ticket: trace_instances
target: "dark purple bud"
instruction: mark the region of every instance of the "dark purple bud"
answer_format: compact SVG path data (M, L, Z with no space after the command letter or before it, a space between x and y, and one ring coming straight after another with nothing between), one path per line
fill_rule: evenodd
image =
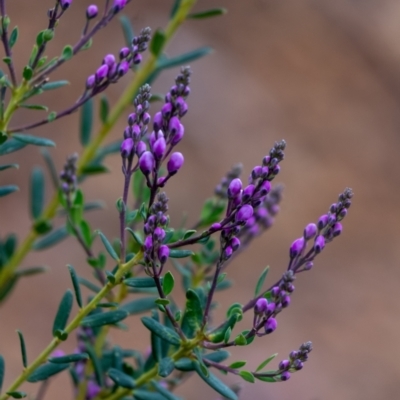
M97 5L89 5L86 11L86 15L87 19L91 19L95 18L98 14L98 9Z
M181 124L179 119L177 116L173 116L170 120L169 122L168 129L171 135L174 136L181 128L180 129Z
M278 175L280 171L280 167L281 166L277 165L273 167L272 171L273 175Z
M317 232L317 228L316 224L312 223L309 223L305 228L303 234L305 240L307 241L311 239L315 236Z
M255 186L252 184L250 184L243 190L242 199L245 203L246 202L253 196L255 190Z
M271 315L275 312L276 308L276 304L274 303L269 303L266 310L266 314Z
M236 221L245 221L249 219L253 214L253 207L247 204L245 205L243 205L237 212L235 216Z
M289 380L291 375L290 374L288 371L286 371L282 373L281 376L281 381L285 381Z
M70 7L70 6L72 2L72 0L60 0L60 5L63 11L64 10L65 10Z
M109 68L107 64L103 64L102 66L98 68L95 75L96 81L97 83L101 82L104 78L106 78L109 71Z
M139 158L140 156L141 158L141 155L145 152L147 148L145 143L142 141L141 141L137 144L136 148L136 152Z
M340 223L335 223L333 227L333 236L336 237L340 235L342 231L342 224Z
M179 116L182 117L187 113L188 109L188 108L187 104L183 98L184 97L178 97L176 100L176 105L178 108L179 112Z
M242 183L240 179L238 178L234 178L230 183L228 189L228 196L229 198L233 198L239 195L242 189Z
M150 224L146 223L147 224L144 224L143 230L146 235L149 235L152 231L152 226L151 228Z
M127 126L124 131L124 135L123 133L124 139L132 138L132 130L130 126Z
M116 61L115 58L116 57L112 54L109 54L105 56L103 60L103 64L105 64L109 66L110 67L114 65Z
M289 306L290 304L291 299L290 296L286 295L282 298L281 303L283 308L285 308Z
M157 180L157 185L160 187L164 187L167 180L167 178L165 177L159 177Z
M165 152L166 148L166 143L164 137L160 137L160 138L156 140L152 148L153 153L156 160L161 160Z
M266 178L268 177L269 172L269 168L265 166L262 167L261 177L265 179Z
M153 247L153 239L151 235L148 235L145 240L144 242L144 246L147 252L148 251Z
M170 252L170 249L165 245L161 245L158 250L158 259L160 260L161 264L164 264L167 260L169 256Z
M141 130L139 125L135 124L132 127L132 138L136 141L140 138L141 134Z
M122 158L126 158L132 155L132 152L134 147L134 143L132 139L131 138L127 138L122 142L120 150Z
M271 317L265 322L264 327L266 335L267 334L269 334L276 330L278 324L276 319L272 317Z
M164 104L164 105L161 110L162 116L167 119L171 117L173 107L171 103L167 102L169 103Z
M150 124L149 123L151 118L149 113L145 112L146 113L143 113L142 117L142 121L144 125Z
M163 122L163 117L161 112L157 112L154 116L153 121L153 125L154 131L159 131L161 128L162 130Z
M160 225L165 226L168 222L168 218L166 216L162 216L159 221Z
M267 166L270 162L271 158L270 156L266 156L264 157L262 162L263 166Z
M221 229L221 224L219 223L213 223L210 228L210 231L213 232L217 231Z
M128 117L128 121L127 119L129 126L132 126L136 121L136 113L131 113Z
M232 247L228 246L227 246L224 251L224 254L223 255L225 260L229 259L232 255L233 252Z
M165 230L160 227L157 227L154 231L154 237L156 241L161 242L162 242L166 235Z
M119 56L121 60L127 58L130 53L130 52L129 48L125 47L123 49L122 47L119 53Z
M53 351L50 356L53 358L61 357L65 356L66 353L62 350L61 349L57 349Z
M261 176L262 172L262 168L261 166L258 166L254 167L251 173L252 178L255 179L259 178Z
M236 251L240 246L240 241L237 237L233 237L230 242L230 246L231 246L233 251Z
M179 129L173 137L171 143L174 146L179 143L182 139L184 135L184 127L181 123Z
M261 299L258 299L254 307L254 310L255 314L259 315L264 313L266 310L268 306L268 302L267 299L263 298L259 298Z
M135 54L134 54L133 58L132 62L133 60L133 64L137 65L141 63L142 59L142 55L138 53L137 53Z
M334 214L330 214L328 220L328 224L334 224L337 220L336 215Z
M272 297L277 297L280 293L280 288L278 286L274 286L271 290L271 293Z
M188 95L189 97L190 92L190 88L187 86L186 86L183 91L183 96L187 97Z
M346 208L345 208L341 209L341 210L338 215L337 218L338 221L342 220L347 214L347 212L348 212Z
M123 60L118 66L117 71L119 76L121 77L127 73L129 69L129 63L127 61Z
M88 90L92 89L95 85L96 81L96 78L94 74L92 75L91 75L87 78L86 83L86 89Z
M293 368L294 366L295 370L300 370L302 369L304 365L303 362L297 359L293 362Z
M139 166L141 170L144 175L147 175L154 170L155 164L155 162L153 154L149 151L145 151L141 156L139 162Z
M126 4L127 0L114 0L114 12L118 12L124 8Z
M305 241L303 237L296 239L292 244L290 248L290 258L293 258L299 255L303 250L305 246Z
M279 364L278 369L279 367L279 370L283 371L287 370L290 366L290 361L288 360L282 360Z
M305 271L306 270L310 270L313 266L313 262L312 261L308 261L304 266Z
M287 284L286 288L287 292L292 293L294 292L295 288L295 286L294 285L290 283L291 284Z
M153 215L149 217L148 220L148 224L153 227L155 226L156 222L156 217Z
M299 354L299 352L297 351L293 351L289 354L289 358L292 360L298 359L297 358Z
M336 213L337 211L337 205L338 204L334 203L330 206L330 212L332 213Z
M321 230L325 228L327 226L329 219L328 215L325 214L320 217L317 223L318 229Z
M325 238L321 235L320 235L316 237L314 244L314 250L316 254L318 254L324 249L325 245Z
M167 169L169 174L171 175L176 173L182 166L184 162L184 158L181 152L175 152L173 153L172 153L169 160L167 164Z
M256 223L256 218L253 216L247 220L246 223L246 228L249 228L255 225Z
M261 186L260 191L260 195L263 196L267 195L270 191L271 189L271 185L270 181L264 181Z

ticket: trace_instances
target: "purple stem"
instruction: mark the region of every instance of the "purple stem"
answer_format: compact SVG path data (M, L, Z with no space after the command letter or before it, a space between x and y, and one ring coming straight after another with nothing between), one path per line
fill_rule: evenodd
M213 367L217 369L225 372L230 373L237 375L239 375L239 370L231 368L227 366L217 363L206 358L203 358L203 362L207 365Z
M15 73L14 66L12 59L12 51L9 45L8 32L6 28L5 30L3 26L2 27L2 31L1 40L2 40L6 56L9 57L10 61L11 62L7 63L9 70L12 83L15 88L17 86L17 82ZM5 1L6 0L0 0L0 9L1 15L3 18L6 16Z
M125 233L126 223L126 214L127 200L129 191L129 187L132 173L131 169L132 163L132 158L129 158L128 165L124 172L124 184L123 195L122 202L123 200L123 205L122 209L120 213L120 241L121 245L120 258L124 264L126 257L126 237Z

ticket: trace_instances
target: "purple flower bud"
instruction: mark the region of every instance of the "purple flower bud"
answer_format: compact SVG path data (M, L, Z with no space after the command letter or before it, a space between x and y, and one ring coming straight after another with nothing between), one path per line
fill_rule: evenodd
M123 49L122 47L119 53L119 57L121 60L127 58L129 56L130 52L129 48L128 47L124 47Z
M170 249L165 245L161 245L158 250L158 259L160 260L161 264L164 264L167 260L169 256L170 252Z
M265 322L264 327L266 335L267 334L269 334L276 330L278 324L276 319L272 317L271 317Z
M56 358L65 356L65 352L64 351L60 349L57 349L53 351L50 356L53 358Z
M304 266L305 271L306 270L310 270L313 266L313 262L312 261L308 261Z
M167 164L167 169L169 174L171 175L176 173L182 166L184 162L184 158L181 152L175 152L173 153L172 153L169 160Z
M117 71L119 76L121 77L127 73L129 69L129 63L127 61L123 60L118 66Z
M236 251L240 246L240 241L237 237L233 237L230 242L230 246L231 246L233 251Z
M332 232L334 237L336 237L340 235L342 231L342 224L340 223L335 223L333 227L333 232Z
M131 138L127 138L122 142L120 150L122 158L126 158L132 155L132 151L134 147L134 143L132 139Z
M221 224L219 223L213 223L210 228L210 231L213 232L214 232L221 229Z
M89 380L87 384L86 399L89 400L93 399L94 398L100 393L101 389L101 387L91 380Z
M149 113L145 112L146 113L143 113L142 117L142 121L144 125L150 124L149 123L151 118Z
M267 166L270 162L271 158L270 156L266 156L264 157L262 162L263 166Z
M228 197L231 198L238 196L242 189L242 183L240 179L238 178L234 178L230 183L228 189Z
M277 297L280 293L280 288L278 286L274 286L271 290L271 293L272 297Z
M136 152L139 158L140 156L141 158L141 155L145 152L147 148L145 143L142 141L141 141L137 144L136 148Z
M254 167L251 173L251 177L254 179L256 179L260 177L262 173L262 168L261 166L258 166Z
M318 254L324 249L325 245L325 238L321 235L320 235L316 237L314 244L314 250L316 254Z
M159 177L157 180L157 186L162 187L164 187L167 180L167 178L165 177Z
M182 139L184 135L184 127L181 123L179 129L173 137L171 143L174 146L179 143Z
M302 369L304 365L303 362L298 359L297 359L293 362L293 366L297 371Z
M271 315L275 312L276 308L276 304L274 303L269 303L266 310L266 314Z
M190 88L187 86L186 86L183 91L183 96L187 97L188 95L189 97L190 92Z
M134 54L133 58L132 62L133 60L133 64L137 65L141 63L142 59L142 55L138 53L137 53L135 54Z
M282 373L281 376L281 381L285 381L289 380L291 375L290 374L288 371L286 371Z
M116 61L115 58L116 57L112 54L108 54L104 57L103 62L103 64L105 64L109 66L110 67L114 65Z
M141 134L141 130L139 125L135 124L132 127L132 138L136 141L140 138Z
M95 75L96 81L97 83L101 82L104 78L106 78L109 71L109 68L107 64L103 64L102 66L98 68Z
M290 366L290 361L288 360L282 360L279 364L278 368L282 371L287 370Z
M223 255L225 260L229 259L232 255L233 252L232 247L228 246L227 246L224 251L224 254Z
M291 299L289 295L286 295L282 298L281 303L283 308L285 308L289 306L290 304Z
M263 166L262 168L261 177L265 179L266 178L268 177L269 172L269 168L267 166Z
M98 14L98 9L97 5L89 5L86 11L86 15L87 19L91 19L95 18Z
M132 138L132 130L130 126L127 126L124 131L124 135L123 133L124 139Z
M342 220L347 214L347 212L348 212L346 208L345 208L341 209L341 210L338 215L337 218L338 221Z
M176 100L176 105L179 111L179 116L181 117L185 115L187 113L188 109L187 103L185 101L182 97L178 97Z
M261 196L265 196L266 195L270 192L271 188L271 184L270 181L264 181L262 184L259 192Z
M320 217L317 223L318 229L321 230L325 228L327 226L329 219L328 215L325 214Z
M152 148L153 153L156 160L161 160L165 152L166 148L166 143L164 137L160 137L160 138L156 140Z
M181 128L180 129L181 124L179 119L177 116L173 116L170 120L169 122L168 129L171 135L174 136Z
M332 213L336 213L337 209L337 205L338 204L334 203L330 206L330 212Z
M114 12L118 12L124 8L126 4L127 0L114 0Z
M315 236L317 232L317 228L316 224L312 223L309 223L305 228L303 234L305 240L307 241L311 239Z
M161 112L157 112L154 116L153 121L153 125L154 131L159 131L161 128L162 130L163 122L163 117Z
M245 221L249 219L253 214L253 207L247 204L245 204L238 210L235 216L236 221Z
M71 5L72 1L73 0L60 0L60 5L62 9L62 10L66 10Z
M160 225L165 226L168 222L168 218L166 216L162 216L159 221Z
M328 223L328 224L332 224L336 222L337 219L335 214L329 214Z
M154 170L155 164L155 162L153 154L149 151L145 151L141 156L139 162L139 166L141 170L144 175L147 175Z
M295 286L294 285L290 283L291 284L287 284L286 288L287 292L292 293L294 292L295 288Z
M171 103L167 102L169 103L164 104L164 105L161 110L162 116L167 119L171 117L173 107Z
M133 125L136 121L137 115L136 117L136 113L131 113L128 117L127 121L129 125L129 126L133 126Z
M254 307L254 310L255 314L259 315L264 313L266 310L268 306L268 302L267 299L263 298L259 298L261 299L258 299Z
M289 354L289 358L292 360L298 359L297 358L299 354L299 352L297 351L293 351Z
M272 171L273 175L278 175L280 171L280 167L281 166L278 165L274 166Z
M151 235L148 235L145 239L144 244L144 246L147 252L148 251L153 247L153 239Z
M305 241L303 237L296 239L292 244L290 248L290 258L292 258L292 259L300 254L303 250L305 246Z
M157 227L154 231L154 237L158 242L162 242L166 235L165 230L160 227Z
M88 90L92 89L95 85L96 81L96 78L94 74L92 75L91 75L87 78L86 83L86 89Z
M255 186L252 184L250 184L243 190L242 199L245 203L246 202L253 196L255 190Z

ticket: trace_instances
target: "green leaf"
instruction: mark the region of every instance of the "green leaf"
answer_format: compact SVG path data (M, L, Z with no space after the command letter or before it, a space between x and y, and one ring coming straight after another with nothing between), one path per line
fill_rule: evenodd
M161 359L158 366L158 375L164 378L165 378L171 374L175 368L173 359L169 357L164 357L166 358Z
M234 343L239 346L244 346L248 344L245 336L241 333L242 334L237 335L235 339L234 338Z
M141 320L145 327L152 332L161 338L174 345L179 345L180 343L180 339L177 333L171 329L164 326L160 323L149 317L142 317Z
M195 254L193 251L189 250L183 250L175 249L171 249L170 252L169 257L172 258L183 258L191 256Z
M39 218L42 213L44 207L45 185L45 181L43 172L40 167L35 167L32 171L30 185L30 196L31 214L34 220Z
M222 326L217 329L213 331L208 335L211 342L216 343L222 342L224 340L227 330L230 329L230 333L233 328L238 320L238 315L236 314L232 314L228 319Z
M66 45L63 49L62 54L62 58L67 61L73 57L73 49L71 45Z
M170 300L163 298L159 298L155 300L155 303L162 306L166 306L170 304Z
M204 19L221 15L226 14L227 10L224 8L214 8L216 9L212 9L196 13L190 14L186 17L188 18L193 19Z
M129 389L134 389L136 385L134 379L128 375L121 371L115 368L110 368L107 373L108 375L114 383L118 386Z
M27 393L26 393L22 391L13 391L11 392L7 392L5 393L13 398L19 399L27 397Z
M247 362L245 361L236 361L229 365L229 368L236 369L238 369L246 365Z
M42 219L38 219L40 220L35 221L33 225L33 227L36 233L40 235L42 235L46 234L52 230L52 224L50 220Z
M25 147L28 144L12 138L10 139L9 139L4 143L0 145L0 156L6 155L19 150Z
M156 392L137 389L136 389L134 393L134 399L137 400L165 400L165 397L160 394Z
M128 17L122 15L119 19L123 33L125 41L126 46L130 48L132 45L132 41L134 37L134 33L132 25Z
M226 345L229 341L232 331L232 330L229 326L225 333L224 338L223 340Z
M53 122L56 118L57 117L57 113L54 111L52 112L50 112L47 117L47 119L49 122Z
M162 30L158 29L159 30L156 30L151 41L150 46L150 50L152 54L157 58L160 54L166 41L166 36L164 32Z
M93 124L93 99L90 99L84 103L81 109L80 120L80 139L82 146L86 147L89 144L91 136Z
M92 233L89 225L87 221L83 219L82 219L79 224L80 230L82 234L82 238L86 245L86 246L90 248L92 243Z
M40 88L45 91L50 90L54 90L64 86L69 85L69 81L64 80L60 80L60 81L49 82L45 84Z
M28 81L32 78L33 74L33 71L31 67L27 65L27 66L24 67L22 75L25 80Z
M264 361L257 367L256 372L260 371L261 370L275 358L278 354L279 353L276 353L274 354L269 357Z
M183 400L177 396L176 396L158 383L158 382L154 380L150 382L158 392L167 400Z
M89 358L88 354L84 353L75 353L73 354L57 357L50 357L49 356L48 361L54 364L60 364L71 363L83 360L87 360Z
M123 283L128 286L130 287L143 288L156 287L156 284L154 278L150 277L140 277L138 278L129 278L124 280Z
M15 274L19 277L26 276L30 276L45 272L49 271L48 270L48 268L44 266L36 266L38 267L33 267L25 269L20 269L15 272Z
M97 327L101 326L114 324L125 319L129 314L126 310L119 309L119 310L110 311L105 313L101 313L90 315L86 317L82 320L80 325L86 327Z
M103 94L100 100L100 118L102 123L105 124L108 118L109 110L109 103L107 97L104 95Z
M97 293L102 289L91 282L82 277L78 277L78 282L87 288L95 293Z
M109 169L105 166L98 164L90 164L83 167L81 173L84 175L95 175L109 172Z
M24 338L22 332L19 330L17 330L18 336L19 336L21 352L22 357L22 361L24 368L26 368L28 364L27 359L26 347Z
M43 381L56 374L68 368L69 364L68 363L62 364L48 363L38 367L32 374L28 376L27 381L32 383L40 381Z
M61 227L56 229L41 239L35 241L32 247L33 249L37 251L46 249L57 244L69 236L68 232L65 226Z
M228 351L222 350L218 350L211 353L204 355L203 356L204 359L209 360L214 362L219 363L229 358L230 354Z
M7 185L5 186L1 186L0 189L0 197L3 197L14 192L19 190L19 187L15 185Z
M103 386L104 385L103 372L102 364L96 354L95 350L91 345L86 343L86 350L92 363L93 369L95 374L96 380L99 386Z
M9 42L9 47L12 48L15 44L17 42L18 36L19 31L17 26L15 26L12 31L10 35Z
M129 228L126 228L126 229L132 236L137 243L141 246L143 245L143 241L139 234L131 229L131 228L127 227Z
M19 107L34 110L39 110L48 111L48 107L44 106L45 105L28 104L20 104Z
M183 357L175 362L175 367L177 370L186 372L195 370L195 362L189 358L185 357Z
M111 244L105 236L100 230L97 230L96 232L100 237L103 244L108 253L114 260L119 261L119 258L117 254Z
M79 284L78 277L75 270L72 265L67 265L67 266L69 270L70 274L74 289L75 295L76 300L79 307L82 308L82 298Z
M10 168L14 168L18 169L19 167L19 165L17 164L7 164L3 165L0 165L0 171L2 171Z
M279 376L274 376L276 377L270 376L263 376L255 375L255 378L261 381L272 383L279 382L280 380ZM270 371L274 373L277 371Z
M184 315L182 321L182 329L185 334L189 337L193 337L196 331L198 331L202 325L203 313L201 301L196 291L192 289L188 289L186 293L186 305Z
M190 63L209 54L213 52L212 48L208 47L202 47L191 51L172 58L162 57L157 64L157 68L161 70L162 69L173 68Z
M187 239L192 236L198 231L195 230L189 230L185 232L182 239L183 240Z
M5 371L5 362L3 356L0 355L0 393L1 391L4 379Z
M49 139L37 137L32 135L17 133L13 133L12 136L15 139L26 144L29 144L38 146L55 147L55 143Z
M243 370L239 372L239 376L240 376L246 381L252 383L256 382L255 381L254 375L251 372Z
M174 278L171 272L169 270L165 275L163 279L162 285L164 293L166 296L170 294L172 291L174 287Z
M255 290L255 295L253 296L257 297L260 293L261 291L267 275L269 271L269 266L267 266L263 271L260 276L257 282Z
M199 364L195 363L195 369L198 374L203 380L208 385L217 392L226 398L230 400L236 400L238 399L236 394L226 385L216 377L213 373L209 372L209 375L207 376L201 371L200 366Z
M72 308L73 302L73 296L72 291L68 289L64 295L61 301L54 321L53 326L53 335L58 337L58 333L64 331Z
M155 303L156 297L144 297L129 302L121 306L120 305L120 310L122 310L126 311L131 315L138 314L152 309L155 307Z

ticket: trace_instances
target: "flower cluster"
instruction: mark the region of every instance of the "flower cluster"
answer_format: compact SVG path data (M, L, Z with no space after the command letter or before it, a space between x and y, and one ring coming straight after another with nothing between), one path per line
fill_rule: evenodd
M62 186L61 187L63 192L68 195L76 191L77 187L77 175L76 177L77 168L76 164L79 156L75 153L70 156L68 156L64 168L60 174L60 178L62 182Z

